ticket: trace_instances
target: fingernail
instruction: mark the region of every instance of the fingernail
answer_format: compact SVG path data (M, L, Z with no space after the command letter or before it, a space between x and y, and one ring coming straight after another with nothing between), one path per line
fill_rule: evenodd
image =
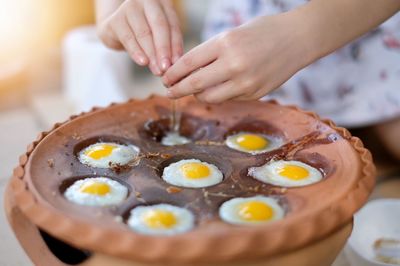
M171 89L167 89L166 95L168 96L166 97L172 98L173 97L173 93Z
M165 71L169 68L170 64L170 62L168 58L164 58L162 59L161 60L161 68L164 72Z
M147 58L143 55L139 53L138 52L135 56L138 64L144 66L142 65L146 65L147 63Z
M170 88L168 80L165 75L162 77L162 82L164 86L168 88L169 86Z
M159 76L162 74L161 70L159 68L156 63L152 62L150 65L150 68L153 74Z
M167 88L171 87L166 83L163 81L162 80L163 85Z
M162 72L156 64L155 69L156 73L154 73L158 76L161 76L162 74Z

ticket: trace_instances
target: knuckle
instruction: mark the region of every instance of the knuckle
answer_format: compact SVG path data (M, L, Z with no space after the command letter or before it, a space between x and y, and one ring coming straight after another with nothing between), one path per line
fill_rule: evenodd
M248 78L243 81L242 82L240 86L244 91L253 92L255 91L256 87L256 83L255 79L251 78Z
M182 59L183 64L187 67L191 67L193 64L193 58L190 56L183 56Z
M233 74L237 74L246 70L246 68L250 65L247 58L243 55L243 52L237 52L233 50L232 50L228 52L227 61L228 59L228 70L230 70Z
M174 42L172 45L172 46L176 53L181 54L183 53L183 44L180 42Z
M136 31L136 36L138 39L142 39L150 36L151 35L151 31L150 28L146 27L144 27L140 28L140 29Z
M203 88L203 81L200 79L196 77L194 77L189 80L189 85L190 85L192 89L197 90L199 90Z
M245 63L241 60L238 58L234 58L229 62L228 69L232 74L238 74L244 71L246 67Z
M171 24L173 25L170 25L171 36L173 34L180 37L181 35L181 30L179 26L180 25Z
M118 28L121 20L121 16L117 13L116 13L112 15L103 23L104 27L105 27L114 31Z
M122 34L120 38L121 38L121 42L125 44L129 44L134 38L133 34L129 32L126 32Z
M221 48L225 50L226 49L231 49L235 42L234 37L235 37L233 33L231 32L226 32L221 34L218 39L218 42Z
M164 28L167 27L167 21L164 15L165 14L158 13L160 14L155 15L154 20L154 22L156 26Z
M139 1L137 0L125 0L122 4L121 6L125 5L126 7L127 8L123 8L121 9L126 10L127 13L130 13L135 10L141 8L141 5Z
M173 5L173 4L171 0L161 0L161 3L168 7L171 7L172 9Z
M162 44L158 44L157 47L158 53L159 53L161 57L169 57L170 53L170 47L166 45Z

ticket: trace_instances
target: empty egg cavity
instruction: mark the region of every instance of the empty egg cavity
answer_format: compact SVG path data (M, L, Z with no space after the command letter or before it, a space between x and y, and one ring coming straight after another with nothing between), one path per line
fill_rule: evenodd
M174 146L165 142L166 138L172 139L171 143L175 140L177 140L177 145L202 140L212 140L221 139L222 136L219 127L220 122L215 120L207 120L187 114L183 113L181 117L179 129L177 132L171 129L171 119L169 116L161 118L157 120L150 120L145 123L139 133L142 137L161 143L167 146Z

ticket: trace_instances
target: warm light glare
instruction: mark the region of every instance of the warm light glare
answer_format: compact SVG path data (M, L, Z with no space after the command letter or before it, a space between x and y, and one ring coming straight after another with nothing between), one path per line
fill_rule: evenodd
M32 38L37 30L35 28L34 19L38 14L38 7L36 2L31 0L0 0L0 48L1 46L0 55L0 63L12 59L21 55L23 56L28 49L27 44L32 41Z
M78 26L94 23L93 0L0 0L0 65L17 59L30 60L37 60L42 56L53 52L59 48L63 37L66 32L71 29Z

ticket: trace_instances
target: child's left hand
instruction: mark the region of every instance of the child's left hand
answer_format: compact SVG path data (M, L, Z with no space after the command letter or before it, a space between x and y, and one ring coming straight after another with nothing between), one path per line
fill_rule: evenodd
M310 63L311 59L309 29L302 18L297 13L293 14L289 12L274 16L262 17L240 27L218 36L196 47L183 56L172 66L166 72L163 77L164 85L171 86L168 90L168 97L177 98L187 95L193 94L201 101L211 103L218 103L229 99L242 100L258 99L282 84L303 67Z

